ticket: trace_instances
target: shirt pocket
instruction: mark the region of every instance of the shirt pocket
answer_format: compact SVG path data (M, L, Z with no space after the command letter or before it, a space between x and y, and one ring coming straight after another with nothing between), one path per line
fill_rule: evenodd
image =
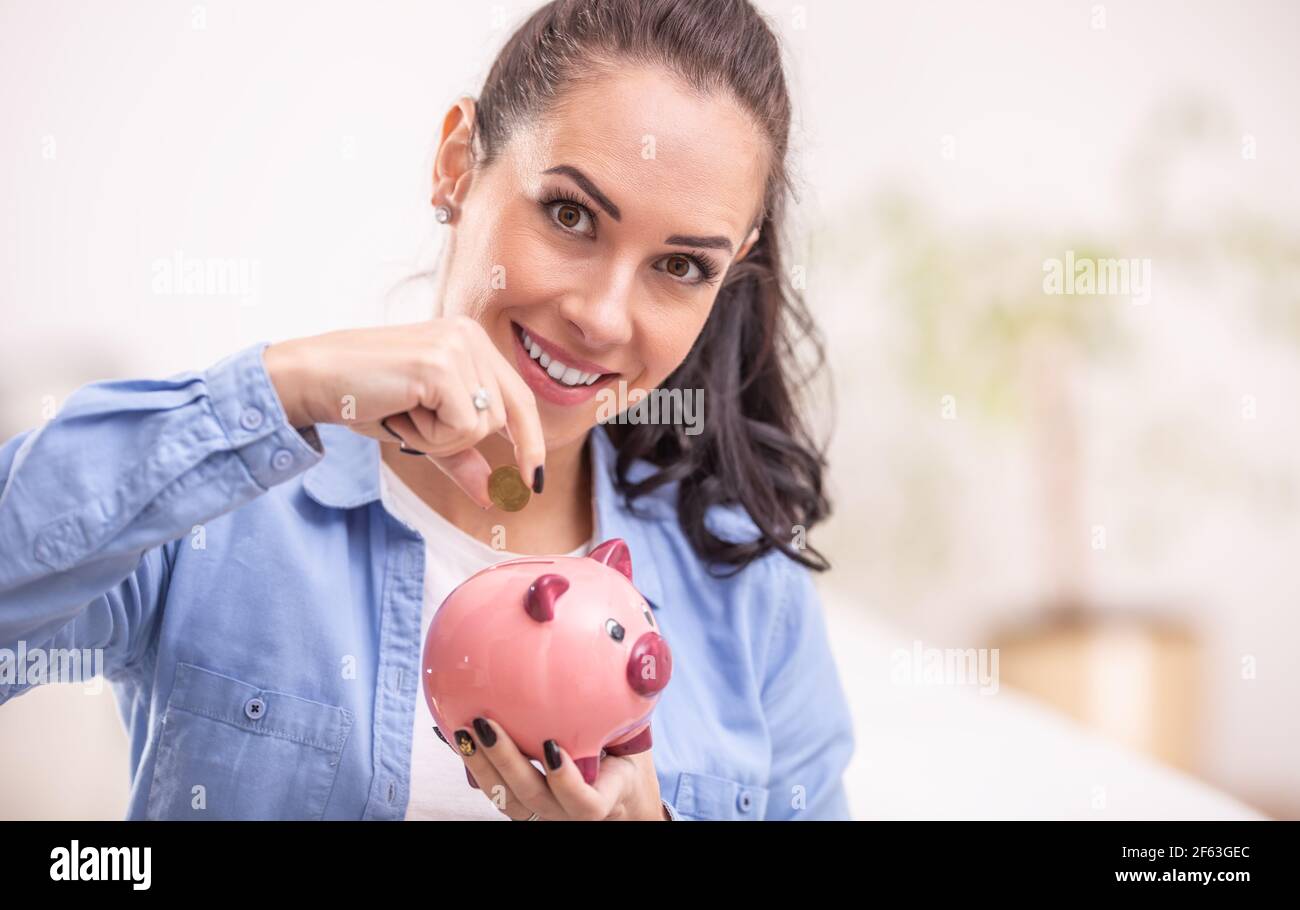
M354 716L347 709L260 687L187 663L180 663L164 714L156 754L147 811L149 819L321 819L330 795Z
M769 791L765 788L722 777L689 772L683 772L679 774L673 806L681 815L702 820L762 820L765 815Z

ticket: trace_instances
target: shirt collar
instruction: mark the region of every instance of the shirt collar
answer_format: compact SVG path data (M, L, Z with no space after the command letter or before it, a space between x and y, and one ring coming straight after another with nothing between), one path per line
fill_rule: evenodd
M664 605L660 568L662 557L654 548L658 537L650 533L655 522L676 521L676 513L672 505L677 483L673 482L635 501L636 510L629 508L615 487L615 470L618 451L602 426L596 426L588 435L588 447L592 463L596 544L617 537L627 542L633 558L633 581L637 588L656 610ZM328 508L345 509L360 507L380 498L379 441L356 433L341 426L325 424L317 427L325 453L323 459L303 474L303 487L311 499ZM629 469L629 480L634 483L657 471L654 465L638 458Z

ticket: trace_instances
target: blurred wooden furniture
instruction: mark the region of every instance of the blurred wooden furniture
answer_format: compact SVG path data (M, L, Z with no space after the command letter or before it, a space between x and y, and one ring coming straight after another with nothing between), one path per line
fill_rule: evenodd
M1197 767L1196 718L1200 712L1199 644L1192 630L1158 617L1061 607L1046 614L1040 622L1002 634L994 645L1000 649L1001 681L1045 701L1093 729L1129 747L1190 772Z

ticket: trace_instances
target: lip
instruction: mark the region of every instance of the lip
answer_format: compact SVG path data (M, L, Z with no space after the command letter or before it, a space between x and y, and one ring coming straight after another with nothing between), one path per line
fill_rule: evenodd
M511 325L518 372L539 397L552 403L564 406L572 406L589 400L619 374L606 370L598 364L570 357L562 348L540 337L531 329L527 330L530 337L549 355L567 365L587 373L598 372L605 375L590 385L569 387L562 385L551 378L541 366L539 361L533 359L523 345L522 334L524 327L512 321Z
M511 322L516 328L525 330L534 341L551 357L559 360L567 366L572 367L589 374L607 374L616 372L593 362L581 360L559 345L539 335L534 331L520 324Z

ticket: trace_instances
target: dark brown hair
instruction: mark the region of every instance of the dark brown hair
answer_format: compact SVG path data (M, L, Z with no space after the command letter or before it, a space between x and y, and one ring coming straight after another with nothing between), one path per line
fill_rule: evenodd
M661 389L704 389L707 410L701 433L691 437L680 424L606 424L606 430L619 449L616 484L628 502L677 480L679 521L696 552L710 564L741 568L775 548L813 569L830 568L818 550L793 545L795 525L809 530L830 513L823 487L824 456L799 416L796 393L824 360L821 343L806 307L784 274L780 236L790 183L786 163L791 110L777 39L762 16L745 0L555 0L535 12L510 37L493 64L477 100L474 144L477 164L487 166L506 145L514 129L546 115L572 85L627 64L662 67L700 94L729 93L768 138L768 176L757 221L761 234L747 256L728 270L702 332L682 364L663 382ZM705 524L706 511L715 504L741 504L760 531L755 540L716 536ZM810 371L795 377L797 342L809 340L816 356ZM640 457L661 469L638 483L629 483L626 470Z

